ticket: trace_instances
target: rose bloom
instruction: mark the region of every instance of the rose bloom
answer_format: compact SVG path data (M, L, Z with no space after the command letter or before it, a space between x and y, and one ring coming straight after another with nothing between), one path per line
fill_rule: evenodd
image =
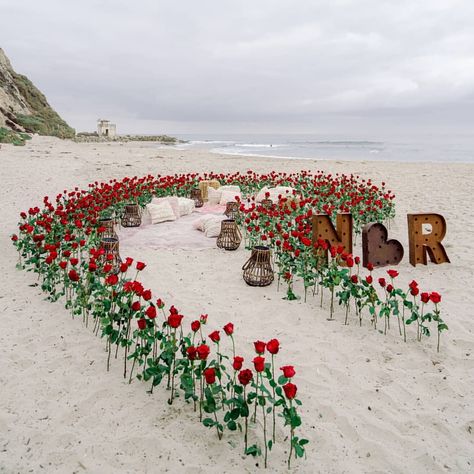
M203 314L200 316L200 320L201 324L206 324L207 322L208 315L207 314Z
M371 271L369 272L373 271L374 267L373 264L369 263L368 263L366 267L368 271Z
M200 328L201 324L200 325L200 321L196 320L191 323L191 328L193 332L197 332Z
M170 314L170 315L168 318L168 324L170 327L175 329L179 327L183 318L183 315L175 314Z
M106 284L110 285L114 285L117 284L118 280L118 276L114 274L111 274L107 276L105 280Z
M441 295L440 294L436 292L432 292L429 297L432 302L436 304L440 303L441 299Z
M350 256L349 255L346 259L346 261L347 267L352 268L354 265L354 261L352 257Z
M197 347L197 352L199 359L204 360L209 356L210 352L210 347L205 344L201 344L201 345Z
M373 277L370 275L366 276L366 279L365 279L368 284L372 284L373 280Z
M378 281L381 287L385 287L386 285L386 280L383 278L379 278L379 280Z
M255 369L257 372L261 372L264 370L265 366L265 358L260 356L258 356L253 359L253 361Z
M395 270L388 270L387 273L391 278L395 278L400 274Z
M420 298L421 296L421 301L424 303L428 303L430 298L429 293L426 292L422 292Z
M356 275L352 275L351 278L351 282L355 284L359 283L358 282L358 276Z
M79 280L79 276L75 269L73 269L69 271L68 275L70 280L74 282L80 281Z
M409 285L410 290L411 289L416 288L418 287L418 283L414 280L412 280Z
M277 339L273 339L269 341L268 341L266 345L266 347L269 353L273 355L277 354L279 351L279 342Z
M156 304L159 309L162 309L164 307L164 303L161 299L160 297L158 300L157 298Z
M388 286L387 284L387 290L390 294L394 289L393 285L389 284Z
M284 366L279 368L282 370L285 378L292 378L295 374L294 366Z
M142 318L137 321L137 322L139 329L142 330L146 328L147 324L146 320L143 318Z
M152 319L156 318L157 314L155 306L150 305L147 309L146 311L146 315L151 319Z
M258 341L254 342L255 351L259 354L263 354L265 351L265 346L266 346L265 342L261 341Z
M147 289L148 290L143 291L142 296L145 301L149 301L151 299L152 295L151 290Z
M126 263L122 263L120 266L120 272L125 273L127 272L128 266Z
M143 270L146 266L146 264L142 262L137 262L136 265L136 269L139 271Z
M290 400L294 399L296 395L297 391L297 386L290 382L286 383L288 384L283 385L283 389L285 393L286 398Z
M197 349L193 346L188 346L186 350L187 356L189 360L195 360L197 356Z
M417 287L413 287L410 289L410 293L414 296L417 296L419 293L419 288Z
M216 330L209 334L209 337L213 342L218 343L220 340L220 335L219 331Z
M170 314L177 314L179 313L178 309L176 309L174 305L172 305L169 310L170 312Z
M207 384L211 384L215 383L216 377L215 369L212 367L207 367L203 372L203 374L205 378Z
M253 374L251 370L249 369L243 369L245 370L241 370L238 375L238 379L241 384L245 386L248 385L253 378Z
M243 364L244 358L240 356L235 356L232 365L234 370L237 370L235 371L241 370Z
M234 331L234 327L233 323L228 322L223 328L223 329L228 336L230 336L232 335Z

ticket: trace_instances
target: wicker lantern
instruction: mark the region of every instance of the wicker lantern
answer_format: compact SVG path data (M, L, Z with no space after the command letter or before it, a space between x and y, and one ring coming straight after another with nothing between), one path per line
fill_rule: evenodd
M197 188L193 188L192 190L191 188L190 199L194 200L195 207L198 208L202 207L204 203L202 197L202 193L201 189Z
M118 273L120 270L120 266L122 262L119 251L119 242L118 238L110 237L104 237L101 241L101 248L104 249L104 255L100 259L102 264L108 263L112 265L112 273ZM114 257L109 260L106 255L111 255Z
M222 221L221 226L221 230L219 235L217 239L217 246L226 250L236 250L239 246L242 239L242 235L234 219L227 219Z
M246 283L251 286L259 286L261 287L270 285L274 279L274 271L272 265L270 248L265 246L255 246L252 250L251 255L247 262L242 266L243 274L243 278Z
M273 201L270 199L265 199L261 201L261 205L266 209L270 209L273 205Z
M235 201L231 201L226 203L226 208L224 214L230 219L236 219L237 216L239 212L239 203Z
M139 227L141 224L141 210L139 205L135 203L130 203L125 205L124 212L122 216L121 223L123 227Z
M115 223L114 219L111 217L103 217L105 218L100 218L98 221L99 227L102 227L106 229L100 234L101 238L110 237L118 239L118 235L117 234L114 227Z

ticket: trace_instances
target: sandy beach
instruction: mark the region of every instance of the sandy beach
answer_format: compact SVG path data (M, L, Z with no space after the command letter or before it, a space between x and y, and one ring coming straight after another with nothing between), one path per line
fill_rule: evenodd
M169 407L164 389L148 395L144 383L123 381L119 362L106 373L104 343L64 309L64 302L48 303L37 285L37 275L16 270L18 255L10 241L21 211L42 203L43 195L51 196L76 186L87 189L89 183L113 178L186 172L278 171L321 170L331 173L353 173L378 183L385 181L396 196L396 216L389 234L405 246L405 259L397 268L405 285L414 278L425 291L438 291L442 296L442 313L450 331L443 333L440 353L436 353L436 337L418 344L412 332L406 344L393 332L384 337L367 324L360 327L353 321L344 327L342 310L338 309L335 321L327 321L327 308L320 309L318 298L288 302L275 283L265 288L252 288L243 283L241 267L250 253L241 246L236 252L225 252L216 248L182 249L178 241L173 248L154 248L142 240L138 245L123 245L122 255L141 259L149 265L140 277L158 296L180 308L186 318L209 313L209 327L218 329L230 320L235 324L238 343L249 349L257 338L277 337L281 342L281 364L295 364L302 407L303 433L309 440L306 459L294 463L294 472L320 473L466 473L474 470L474 242L473 196L474 164L321 161L228 156L189 149L160 148L150 143L81 143L37 136L22 148L3 144L0 153L2 176L1 200L0 321L0 473L144 473L167 472L193 473L254 472L261 468L261 459L243 456L235 438L225 436L222 441L196 421L194 411L181 402ZM438 212L446 218L448 229L444 242L451 264L412 267L408 261L408 239L406 217L407 212ZM287 472L285 461L286 443L279 442L272 451L268 472ZM286 435L281 428L276 437L282 441ZM360 238L354 253L360 254ZM380 268L373 276L386 272Z

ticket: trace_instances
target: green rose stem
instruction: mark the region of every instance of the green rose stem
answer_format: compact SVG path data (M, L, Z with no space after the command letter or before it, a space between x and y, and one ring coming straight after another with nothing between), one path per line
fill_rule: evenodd
M262 394L264 398L264 402L262 405L263 424L264 446L265 446L264 451L264 464L265 468L267 468L268 446L267 442L266 423L266 415L265 400L266 400L262 390ZM260 379L263 386L263 374L260 374ZM257 384L258 382L258 372L257 374Z
M419 317L417 319L417 340L420 341L421 341L422 332L421 328L423 319L424 312L424 308L425 304L426 303L422 302L421 313Z
M247 405L247 415L243 418L245 418L244 429L244 451L245 455L247 453L248 439L248 406L246 394L246 385L244 385L243 388L243 397L245 405Z
M124 370L123 375L126 380L127 370L128 350L129 346L128 341L130 331L131 317L131 313L130 308L129 310L127 316L127 324L125 338L124 359ZM131 307L131 297L132 299L131 295L128 299L127 309Z
M435 304L435 310L434 312L436 317L437 325L437 330L438 328L437 335L437 351L439 354L440 344L440 337L441 331L440 327L443 323L440 317L440 312L438 308L438 304L436 302Z
M256 422L257 410L258 402L257 404L258 394L258 371L257 373L257 378L255 386L256 390L255 391L256 396L255 397L255 403L253 420L254 424Z
M191 363L192 384L193 401L193 405L194 411L195 413L197 408L196 403L195 384L195 377L194 360L192 360Z
M385 300L385 307L386 311L384 315L384 334L385 336L387 332L387 328L388 316L387 317L388 310L388 295L386 290L384 286Z
M168 403L171 404L173 403L174 395L175 374L176 352L176 329L174 329L172 333L172 352L171 373L171 394Z
M203 369L205 365L205 363L203 360L201 363L199 379L200 383L200 394L199 413L199 419L201 423L202 421L202 415L203 395Z
M273 421L272 434L272 438L274 444L275 442L275 432L276 418L275 401L274 403L275 397L275 373L274 354L272 354L271 366L272 374L272 382L273 380L272 387L273 402L272 417Z
M293 424L290 420L290 448L288 460L288 469L290 469L291 463L291 458L293 450L293 445L294 429ZM292 411L292 400L289 400L290 406L290 414Z

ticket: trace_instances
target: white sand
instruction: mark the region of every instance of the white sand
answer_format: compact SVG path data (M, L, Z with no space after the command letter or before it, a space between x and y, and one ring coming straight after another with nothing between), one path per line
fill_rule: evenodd
M443 334L441 354L436 354L435 337L420 344L413 340L413 330L406 345L394 331L385 337L372 330L366 321L361 329L354 322L344 327L341 311L334 322L327 322L327 308L321 310L317 300L287 302L275 285L261 289L247 287L241 278L241 267L248 255L244 249L227 253L214 248L194 250L131 248L129 254L148 263L142 279L159 296L180 308L188 320L209 312L210 328L219 328L229 321L235 322L237 343L249 358L253 340L279 338L283 346L278 362L296 365L303 420L302 434L309 438L308 459L295 462L296 472L386 472L403 473L473 472L474 468L474 199L473 195L474 165L367 163L251 158L213 155L202 151L158 150L150 144L79 144L47 138L36 138L24 148L3 145L0 151L1 174L0 351L0 472L116 473L135 472L255 472L257 459L243 457L240 437L226 435L223 442L198 422L191 408L178 401L171 409L166 403L166 392L160 387L151 397L139 381L129 385L122 380L119 362L106 373L104 343L67 314L62 302L50 304L36 286L36 275L16 270L17 255L8 238L15 231L18 213L65 189L115 177L187 171L283 170L320 169L329 172L354 173L388 183L396 194L397 216L390 235L402 241L407 256L399 267L401 281L418 280L422 289L439 291L443 296L442 311L450 330ZM449 227L445 243L452 264L411 267L408 262L406 212L434 211L445 215ZM285 472L286 443L279 442L271 454L269 472ZM279 440L287 434L279 429Z

